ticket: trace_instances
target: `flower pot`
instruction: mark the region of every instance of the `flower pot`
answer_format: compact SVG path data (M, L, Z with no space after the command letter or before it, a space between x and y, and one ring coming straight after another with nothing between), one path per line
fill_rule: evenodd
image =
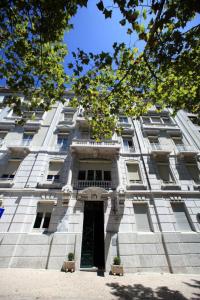
M114 275L119 275L123 276L124 272L123 267L122 265L111 265L111 273Z
M75 270L75 261L64 261L64 263L63 268L65 272L69 272L67 271L74 272Z

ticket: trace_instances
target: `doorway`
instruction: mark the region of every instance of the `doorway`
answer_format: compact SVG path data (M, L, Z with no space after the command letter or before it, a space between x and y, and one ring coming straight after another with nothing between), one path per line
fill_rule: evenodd
M104 210L103 201L85 201L84 206L84 214L83 231L82 240L81 263L81 268L89 268L96 267L99 269L105 269L104 254Z

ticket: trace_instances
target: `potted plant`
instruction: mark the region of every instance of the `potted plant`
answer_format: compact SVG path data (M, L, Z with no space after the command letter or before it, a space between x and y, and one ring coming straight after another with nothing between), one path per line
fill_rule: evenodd
M68 252L68 260L64 261L64 271L67 272L69 271L74 272L75 270L75 264L74 257L74 253L70 252L69 254Z
M114 275L123 275L124 273L123 266L121 264L121 260L119 256L115 256L117 257L114 257L113 261L113 265L111 265L111 273Z

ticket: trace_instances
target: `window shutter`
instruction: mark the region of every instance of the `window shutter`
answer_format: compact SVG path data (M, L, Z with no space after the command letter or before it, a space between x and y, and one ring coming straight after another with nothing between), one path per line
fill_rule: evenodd
M137 230L140 231L146 232L151 231L150 225L149 223L148 212L148 208L147 204L134 204L134 209L136 224Z
M49 166L49 170L48 175L52 175L54 176L59 174L61 169L63 165L63 162L50 162Z
M141 181L139 170L139 168L138 164L128 164L127 167L128 171L128 175L129 179L130 182Z
M171 203L172 209L174 214L178 229L181 231L191 231L191 227L185 211L185 207L183 203Z

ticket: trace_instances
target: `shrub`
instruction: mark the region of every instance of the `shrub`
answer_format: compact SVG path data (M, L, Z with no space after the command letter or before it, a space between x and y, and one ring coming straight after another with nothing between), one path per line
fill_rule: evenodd
M68 259L69 261L73 261L74 259L74 253L69 253L68 255Z
M120 265L121 264L121 260L119 256L115 256L117 257L114 257L113 261L114 265Z

